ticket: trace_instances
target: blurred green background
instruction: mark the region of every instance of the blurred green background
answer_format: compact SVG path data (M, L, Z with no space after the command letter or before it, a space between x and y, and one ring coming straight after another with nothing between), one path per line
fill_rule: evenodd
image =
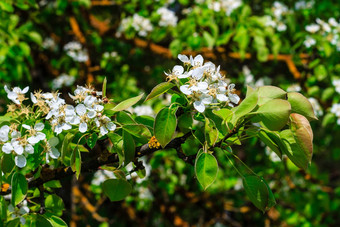
M340 226L340 190L340 24L340 2L328 0L320 1L256 1L226 0L218 1L160 0L156 1L92 0L0 0L0 84L11 86L30 87L30 91L41 89L45 91L58 90L66 94L77 86L90 83L99 89L106 76L109 96L117 102L139 94L143 91L148 92L156 85L165 80L164 73L180 62L176 58L179 53L190 55L202 54L205 59L221 66L222 72L235 84L240 96L244 98L247 84L254 87L271 84L289 91L298 91L310 98L319 120L311 123L314 131L314 152L311 167L306 171L299 170L287 159L281 161L261 143L254 138L247 143L234 148L234 152L249 166L269 183L278 204L266 213L262 213L254 207L245 195L240 178L224 156L218 157L220 169L217 180L207 191L203 190L195 178L193 167L179 159L175 151L158 152L144 160L148 176L142 180L134 175L130 176L135 190L125 201L112 203L102 197L99 183L110 176L110 172L99 171L93 174L84 174L76 184L82 198L86 199L87 203L70 198L70 178L62 182L65 186L57 193L64 199L65 207L63 218L72 225L85 226L275 226ZM134 108L131 112L153 116L167 103L170 97L165 97ZM5 90L0 90L1 113L5 112L7 103ZM182 148L190 153L191 145L189 140Z

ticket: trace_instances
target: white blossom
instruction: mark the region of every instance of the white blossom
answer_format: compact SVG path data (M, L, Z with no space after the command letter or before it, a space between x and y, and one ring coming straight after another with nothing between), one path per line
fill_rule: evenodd
M4 88L7 94L7 97L16 104L20 105L21 104L21 100L20 102L19 97L24 95L24 94L28 92L29 88L28 86L23 89L21 89L18 87L14 87L13 90L10 90L5 84Z
M26 140L31 144L34 145L40 141L45 139L46 137L46 135L45 134L41 132L44 128L44 124L42 123L36 123L33 129L31 126L24 124L23 123L22 127L28 130L31 136Z
M16 207L15 207L11 204L8 205L8 210L11 214L12 218L20 217L20 223L23 225L25 225L26 221L25 217L23 217L24 215L29 213L30 211L30 210L27 205L27 201L25 198L20 205L20 208Z
M305 41L303 42L306 47L309 48L312 46L314 46L316 44L316 40L309 36L307 36Z
M71 57L74 61L81 62L86 62L88 59L88 53L86 49L84 49L80 43L75 41L73 41L68 43L64 46L64 50L65 50L67 55Z
M332 81L332 83L335 87L336 92L340 94L340 79L336 79Z
M265 148L265 154L270 157L268 158L273 162L280 162L281 160L279 156L267 146Z
M226 16L230 16L233 11L238 8L242 5L242 0L222 0L218 1L213 1L209 2L208 7L216 12L223 11L221 12L225 12Z
M314 4L314 1L309 1L301 0L295 3L295 9L298 10L309 9L313 8Z
M314 112L315 115L318 116L318 117L323 115L323 111L318 101L316 101L318 100L312 97L308 98L308 99L311 104L313 108Z
M317 33L315 32L319 31L320 27L318 24L310 24L312 25L308 25L305 27L306 31L310 32L311 33Z
M219 66L217 67L211 62L204 63L203 56L199 55L194 58L192 56L188 57L184 55L178 55L179 60L180 60L186 65L192 66L188 70L183 73L182 70L180 72L183 76L178 76L179 79L184 79L188 80L186 83L181 85L179 89L184 94L190 97L192 100L193 105L196 110L200 112L204 112L207 106L215 106L221 103L226 104L232 106L232 103L237 104L240 100L238 96L234 92L234 84L228 84L229 81L221 75ZM182 66L181 69L184 69Z
M51 138L47 141L47 147L48 149L46 153L46 162L48 163L50 162L50 158L54 159L58 159L60 157L60 153L57 148L54 147L57 146L59 142L59 139L57 137L53 137Z
M133 112L138 116L145 115L154 117L152 116L154 116L154 112L151 106L147 105L141 105L139 106L135 106L137 107L133 108Z
M121 32L124 31L125 31L132 27L135 31L137 31L139 36L144 37L146 37L153 29L153 27L150 20L147 18L145 18L137 14L135 14L131 17L128 17L123 19L118 30L118 34L116 35L120 36Z
M337 124L340 125L340 103L334 103L331 108L331 113L334 113L337 118L338 118L337 120Z
M301 90L301 86L298 84L296 83L291 85L287 88L287 92L300 92Z
M57 46L55 42L52 38L48 37L49 38L45 38L42 44L42 47L45 49L56 49Z
M288 7L282 3L277 1L273 3L272 11L276 19L277 17L278 19L282 17L282 15L283 15L289 12Z
M10 129L8 125L3 125L0 129L0 141L5 142L9 141L8 140L9 133Z
M23 155L17 155L14 160L15 160L16 167L17 166L20 168L22 168L26 166L27 162L26 157Z
M62 88L64 86L68 87L72 85L75 81L75 77L74 76L70 76L66 74L63 73L52 81L52 89L54 89L54 90Z
M159 26L163 27L167 27L170 26L175 27L177 25L177 21L178 19L174 12L164 7L162 7L158 9L157 12L161 17L159 21Z

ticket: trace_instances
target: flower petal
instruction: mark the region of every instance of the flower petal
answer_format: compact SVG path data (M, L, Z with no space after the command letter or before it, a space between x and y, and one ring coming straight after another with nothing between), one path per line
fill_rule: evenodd
M35 130L38 131L42 131L43 130L45 125L44 124L40 122L41 123L36 123L34 127Z
M33 154L34 152L34 148L31 144L27 144L25 147L25 152L29 154Z
M53 159L58 159L60 156L60 152L54 147L53 146L49 152L49 156Z
M83 116L86 112L86 108L84 104L78 104L76 107L76 111L79 116Z
M205 104L204 106L203 102L197 101L194 102L194 107L197 111L201 113L204 112L205 108Z
M217 94L216 96L217 100L222 101L220 102L224 102L228 101L228 97L226 95L222 94Z
M80 123L79 127L79 131L82 133L86 132L88 127L86 123L82 122L84 123Z
M114 131L116 129L116 125L112 122L108 122L110 123L107 123L106 127L107 127L109 131Z
M12 147L11 143L7 142L9 143L5 143L2 148L2 151L7 154L10 154L12 150L13 151L14 150L13 145Z
M184 63L189 62L189 59L186 55L178 54L178 59Z
M189 85L183 85L180 87L180 91L185 94L188 95L189 95L193 92L189 89Z
M27 162L25 156L21 155L19 155L15 157L15 161L16 167L17 165L20 169L21 168L25 167Z

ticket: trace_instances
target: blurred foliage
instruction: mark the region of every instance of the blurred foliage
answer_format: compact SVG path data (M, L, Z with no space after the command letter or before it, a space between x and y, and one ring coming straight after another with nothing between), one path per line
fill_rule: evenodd
M205 192L196 180L193 167L184 163L173 150L155 153L151 158L144 160L148 176L142 180L137 180L136 175L132 175L133 192L125 201L113 203L102 197L100 187L95 184L90 185L95 174L85 174L77 184L90 203L97 205L95 214L85 202L73 209L70 194L70 178L62 181L63 187L57 192L65 201L63 218L68 223L74 219L79 226L111 226L143 225L178 226L200 225L205 226L338 226L340 222L338 211L340 207L340 172L338 166L340 158L340 115L331 110L333 105L340 102L340 91L333 82L340 79L339 51L340 47L340 26L335 33L311 33L305 30L307 25L315 24L317 17L327 22L332 17L339 23L340 5L337 1L326 0L317 2L299 1L305 8L296 7L298 1L284 1L288 9L279 17L275 17L274 1L244 1L228 14L222 6L218 7L213 1L156 1L99 1L81 0L77 1L57 0L53 1L17 0L1 0L0 5L0 79L3 84L24 87L28 85L33 89L52 90L53 80L63 73L75 78L74 85L90 82L99 88L106 76L108 81L107 90L115 102L140 94L140 89L147 92L165 79L164 72L177 61L152 45L170 50L173 57L184 51L195 51L219 64L244 98L247 85L261 80L288 90L292 89L317 100L323 113L318 115L319 121L311 122L314 133L314 153L311 166L305 171L298 169L287 159L279 163L256 138L235 148L234 152L259 175L265 177L276 198L277 205L266 213L259 212L247 199L238 175L231 165L239 160L229 160L222 154L217 153L220 167L216 181ZM178 20L175 26L159 26L160 16L157 11L162 5L174 12ZM295 77L284 62L274 60L282 54L289 55L300 74ZM63 47L74 40L87 52L71 51ZM287 29L279 31L278 22L275 26L267 25L268 16L285 24ZM197 145L188 140L182 147L186 154L195 153L191 149ZM132 20L135 14L148 19L142 26L134 26L137 22ZM149 103L157 113L165 101L159 99ZM309 47L304 44L308 36L315 40L315 44ZM58 86L61 91L70 91L68 86ZM238 53L238 58L229 57L227 53ZM140 30L151 26L145 35ZM339 36L333 45L331 36ZM4 111L6 99L0 99ZM140 40L147 42L145 48L140 44ZM88 57L79 60L81 52ZM109 219L99 219L96 214ZM1 90L2 98L7 93ZM307 58L301 58L301 54L306 54ZM71 208L76 217L71 216Z

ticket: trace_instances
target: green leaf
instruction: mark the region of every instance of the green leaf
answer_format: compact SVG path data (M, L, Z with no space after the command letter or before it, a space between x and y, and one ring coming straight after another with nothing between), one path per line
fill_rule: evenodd
M71 157L71 167L72 171L76 172L76 176L78 180L81 170L81 155L80 151L77 146L73 151Z
M122 179L107 179L102 185L104 194L108 196L111 201L118 201L122 200L131 193L132 189L131 184L126 181Z
M87 144L92 150L96 144L97 140L98 140L98 136L97 133L93 133L88 137L87 142Z
M175 39L170 43L169 48L170 50L172 55L175 57L176 56L183 50L181 40L177 39Z
M292 110L292 113L296 113L300 114L304 116L309 120L318 120L314 113L313 107L306 97L305 97L301 94L296 92L292 92L287 94L288 98L289 103L290 102Z
M297 143L301 148L304 152L309 160L310 161L312 156L313 150L313 132L309 122L305 117L299 114L294 113L290 115L291 125L291 129L294 134Z
M289 116L291 108L291 106L289 102L284 100L278 99L274 99L265 103L264 105L260 106L256 112L248 113L251 115L256 115L256 120L262 121L263 125L268 128L268 129L273 131L277 131L283 128L287 123Z
M175 86L175 84L168 82L165 82L161 83L154 87L150 93L146 98L144 102L145 102L159 96L160 95L166 92L170 89Z
M12 5L3 1L0 1L0 8L3 10L11 13L14 12L14 9Z
M205 152L200 154L200 155L196 157L195 167L195 171L197 178L199 182L205 190L214 182L217 176L218 170L218 164L216 159L212 154L206 153Z
M246 93L250 93L241 103L240 105L235 108L232 109L234 113L232 120L233 123L236 124L238 120L239 119L247 114L253 110L254 110L257 105L258 99L258 93L256 92L248 92Z
M250 39L250 37L248 31L245 26L240 26L236 31L236 33L233 39L234 41L238 43L239 50L242 60L245 56L245 50L248 46Z
M205 31L203 33L203 37L205 41L205 43L208 48L212 48L213 47L215 43L215 39L209 32Z
M10 221L6 224L6 227L18 227L20 224L20 218L16 218Z
M67 227L68 225L60 218L56 216L51 216L49 220L52 224L53 227Z
M258 133L258 136L261 140L264 143L273 151L282 159L282 153L279 147L275 141L275 140L272 139L270 135L275 136L275 133L273 132L262 130L261 129ZM279 139L279 136L278 137Z
M103 82L102 89L102 97L106 97L106 92L107 82L107 78L105 77Z
M2 223L6 223L5 222L7 218L7 207L5 199L4 200L3 196L0 196L0 222ZM1 227L1 224L0 225Z
M264 180L257 176L247 176L243 178L243 185L247 195L252 202L256 207L264 212L269 209L276 204L275 199L270 189L267 185Z
M49 181L45 183L44 182L44 187L59 188L63 187L62 186L59 180L52 180L50 181Z
M146 137L147 139L151 138L151 133L147 127L141 124L125 124L127 125L123 125L123 129L125 130L134 136L136 136L138 138L144 138Z
M161 144L163 148L170 142L176 129L177 121L176 116L171 109L167 108L162 108L164 109L160 110L155 119L154 128L154 134L159 143Z
M38 32L32 31L28 33L28 35L32 41L38 44L39 45L43 44L42 43L42 38L41 36Z
M280 132L280 136L285 146L283 150L288 157L296 166L300 168L307 169L311 159L313 146L311 142L312 139L311 130L305 123L309 121L307 119L301 120L302 118L299 117L292 120L291 127L294 131L288 129Z
M15 163L11 154L3 154L2 158L1 159L1 171L4 173L8 173L12 172L13 168L14 170L15 164Z
M130 162L134 160L135 156L135 143L132 136L127 132L124 129L123 132L123 144L124 160L124 164L125 166L130 163Z
M121 111L117 113L116 118L117 116L117 121L122 124L136 124L135 120L133 120L133 118L127 113L123 111Z
M121 179L126 180L126 176L124 172L125 171L119 170L114 170L113 172L115 176L119 179Z
M268 101L274 99L286 99L286 92L280 88L273 86L263 86L258 88L258 105L260 106L264 104Z
M116 112L124 110L134 105L135 104L143 97L144 93L141 94L141 95L125 100L119 103L119 104L110 110L114 111L118 111Z
M70 154L71 156L70 149L69 145L70 143L73 139L75 135L71 133L67 133L64 138L62 143L61 150L61 157L62 161L66 164L67 164L69 163L65 163L65 159L68 159L69 161Z
M53 194L52 195L48 195L45 200L46 211L48 211L54 214L54 215L61 216L63 214L64 206L65 208L63 200L58 196Z
M211 120L211 121L207 118L205 118L205 137L207 142L209 146L213 146L216 142L218 138L218 131L214 122L214 121Z
M312 142L313 138L313 134L312 130L308 121L304 116L294 113L290 115L291 125L291 130L285 130L280 133L280 135L286 147L285 152L286 154L295 165L301 168L306 169L310 163L312 156L313 148L313 144Z
M51 227L55 227L52 224L45 216L41 215L38 214L36 217L36 226Z
M221 108L223 109L215 110L211 111L216 115L223 119L223 121L228 121L233 114L234 114L233 111L226 108Z
M25 176L19 173L14 173L12 177L11 183L12 189L12 205L15 206L24 200L26 196L28 188L28 184L26 179Z
M318 66L314 68L314 73L318 81L321 81L327 78L327 74L328 74L325 66L323 65L318 65Z
M185 112L185 113L181 115L178 119L178 126L181 132L185 133L191 130L191 129L193 125L193 120L192 116L190 112Z

